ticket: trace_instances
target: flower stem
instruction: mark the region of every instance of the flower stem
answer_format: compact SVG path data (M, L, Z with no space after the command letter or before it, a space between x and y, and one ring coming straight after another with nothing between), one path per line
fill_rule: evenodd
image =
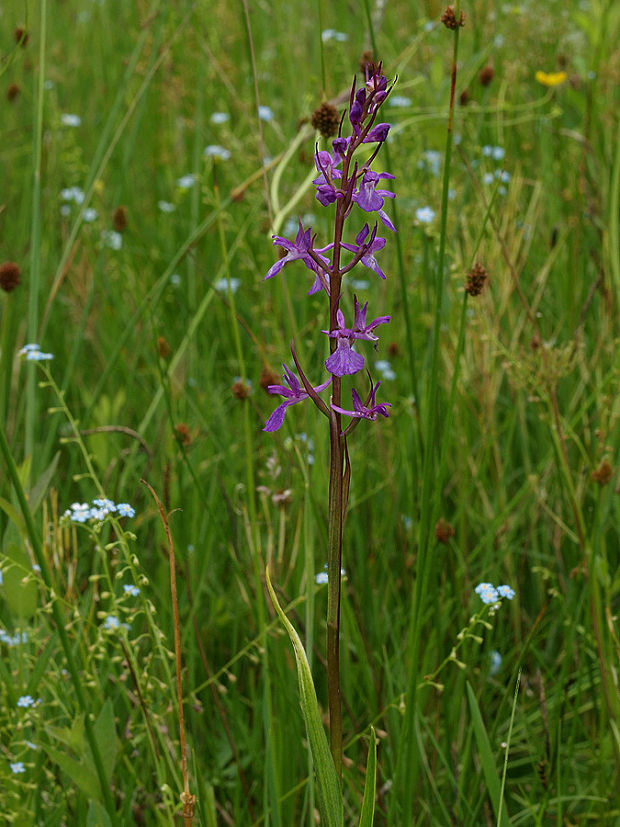
M327 663L330 728L330 747L338 777L341 778L342 768L342 725L339 653L340 621L343 508L343 439L340 435L339 415L332 411L330 418L330 436L331 450L328 521L328 593L327 616Z

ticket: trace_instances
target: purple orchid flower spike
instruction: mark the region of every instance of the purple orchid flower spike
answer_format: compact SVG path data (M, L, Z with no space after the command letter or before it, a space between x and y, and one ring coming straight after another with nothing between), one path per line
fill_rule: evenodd
M377 212L384 225L395 232L395 227L382 209L385 197L394 198L395 194L389 190L383 189L377 189L377 185L382 178L392 179L396 177L388 173L377 173L371 170L367 170L364 174L358 190L353 193L352 200L356 202L361 209L367 212Z
M341 414L357 419L376 420L378 415L388 418L388 413L387 408L391 407L391 403L383 403L375 404L375 398L376 392L381 383L379 382L373 387L365 405L362 401L359 395L355 389L352 390L353 412L343 409L331 403L331 408Z
M289 387L282 385L271 385L267 387L270 394L278 394L285 397L285 401L276 408L266 422L263 431L272 432L277 430L282 426L287 408L292 405L302 401L309 397L309 393L302 386L296 375L284 364L284 378ZM325 389L332 382L331 377L327 381L313 388L313 392L317 393Z
M380 250L385 246L386 240L380 237L376 237L376 225L374 228L367 243L366 241L369 231L368 223L364 227L356 237L354 245L343 243L341 246L356 254L361 252L360 261L367 267L375 272L381 278L385 280L386 276L380 268L375 258L374 253Z
M300 218L299 221L299 229L294 243L283 237L273 236L273 245L278 245L287 250L287 254L276 262L269 270L264 280L266 280L276 275L287 264L292 261L298 260L302 260L307 267L316 272L319 267L310 254L313 249L313 243L314 239L311 235L311 227L304 230ZM319 255L319 258L324 261L325 265L329 267L329 260Z

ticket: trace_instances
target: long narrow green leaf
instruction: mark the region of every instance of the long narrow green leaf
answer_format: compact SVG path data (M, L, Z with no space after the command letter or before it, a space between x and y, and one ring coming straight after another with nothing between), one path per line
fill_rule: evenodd
M343 811L341 790L326 736L323 727L312 677L304 648L299 636L281 608L270 581L268 569L266 569L266 582L272 602L290 638L295 653L301 707L307 734L311 749L316 773L323 820L321 821L328 827L343 827Z
M509 827L509 818L505 804L500 808L501 788L496 763L488 736L472 686L467 682L467 694L476 742L481 761L486 785L496 817L499 817L500 827Z
M376 736L374 727L370 727L371 736L367 761L365 785L359 827L372 827L374 820L376 789Z

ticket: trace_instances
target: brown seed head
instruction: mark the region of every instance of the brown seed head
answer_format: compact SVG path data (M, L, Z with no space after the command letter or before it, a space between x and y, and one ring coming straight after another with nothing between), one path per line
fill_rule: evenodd
M487 270L485 268L480 262L476 262L474 266L468 274L466 279L465 292L469 295L473 297L480 295L484 288L489 278Z
M113 224L114 230L120 233L124 232L127 226L128 221L127 214L127 210L125 206L120 205L114 210L113 217Z
M11 83L7 89L6 96L8 101L11 102L15 100L19 96L20 92L20 87L15 83Z
M365 76L367 71L369 76L376 74L380 70L381 62L375 59L371 51L365 51L360 58L359 68L362 75Z
M464 106L468 104L471 99L471 95L470 90L466 88L460 93L459 100L460 105Z
M157 338L157 347L159 356L163 359L167 359L171 352L170 346L165 337L161 336Z
M233 394L236 398L240 400L244 400L248 398L250 394L250 387L248 383L240 379L233 383L231 390Z
M438 542L446 545L455 533L453 526L442 518L440 518L435 527L435 537Z
M613 473L612 467L608 461L603 461L599 466L592 474L592 479L600 485L601 487L607 484L611 480Z
M480 70L478 78L481 85L485 87L490 85L494 77L494 67L490 65L486 65Z
M441 16L441 22L449 29L454 30L465 25L465 16L463 11L460 11L459 21L457 22L454 5L449 5Z
M269 386L272 385L279 384L281 379L280 375L268 367L264 367L262 371L260 376L259 383L260 387L267 391Z
M17 26L14 32L14 38L16 43L20 44L23 48L27 45L29 38L29 33L25 30L23 26Z
M0 264L0 288L6 292L10 292L21 283L19 266L13 262L7 261Z
M192 439L190 430L188 425L184 423L178 423L174 428L175 435L177 439L184 447L188 447L192 443Z
M340 115L337 109L331 104L325 101L313 112L311 119L311 123L314 128L319 131L324 138L328 138L337 134L340 121Z

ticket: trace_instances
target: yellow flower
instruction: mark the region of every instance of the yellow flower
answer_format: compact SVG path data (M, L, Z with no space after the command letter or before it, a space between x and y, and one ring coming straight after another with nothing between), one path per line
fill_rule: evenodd
M567 73L563 71L551 73L546 73L540 70L536 72L535 79L541 84L548 87L553 87L561 84L567 79Z

